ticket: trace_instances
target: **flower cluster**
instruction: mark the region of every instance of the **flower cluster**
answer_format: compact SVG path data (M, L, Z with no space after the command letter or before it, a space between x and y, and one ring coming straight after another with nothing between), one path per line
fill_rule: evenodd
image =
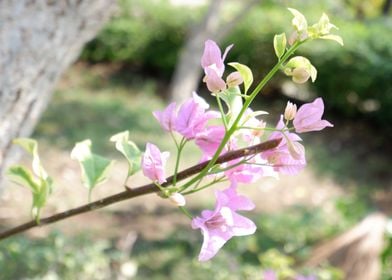
M201 162L209 160L208 165L198 174L187 182L179 184L174 178L172 186L161 187L161 184L166 182L165 165L169 156L168 152L162 152L153 144L147 143L141 166L143 173L161 189L164 197L168 198L190 216L184 207L185 203L184 195L196 192L219 182L229 182L229 187L222 191L215 191L216 201L215 210L203 210L200 216L192 218L192 228L201 230L204 239L199 257L199 261L206 261L212 258L227 241L234 236L252 235L257 228L253 222L237 212L253 210L254 206L250 199L238 193L238 183L252 183L265 176L277 177L281 174L295 175L306 166L305 150L300 133L318 131L334 125L323 119L324 105L322 98L318 98L297 108L295 104L288 102L275 127L270 127L259 117L267 113L263 111L254 111L248 106L262 87L257 87L251 94L247 93L253 81L253 75L247 66L237 63L228 64L237 70L229 73L224 80L226 58L233 44L226 48L223 54L216 42L207 39L201 60L201 64L205 75L203 79L212 95L216 97L219 110L212 110L207 102L195 92L190 99L179 105L172 103L163 110L152 113L164 130L172 135L177 148L176 165L173 176L176 178L183 148L192 141L202 152ZM274 40L274 46L280 68L286 74L293 77L294 82L302 83L311 78L314 82L317 73L314 67L306 58L300 57L289 58L296 48L309 38L332 39L326 37L333 26L324 14L319 23L308 28L306 20L297 10L289 9L294 15L293 24L296 30L291 49L286 49L286 38L284 34L277 35ZM275 139L280 139L279 145L271 149L218 164L216 160L225 153ZM243 84L243 91L239 88ZM264 85L266 81L259 83Z

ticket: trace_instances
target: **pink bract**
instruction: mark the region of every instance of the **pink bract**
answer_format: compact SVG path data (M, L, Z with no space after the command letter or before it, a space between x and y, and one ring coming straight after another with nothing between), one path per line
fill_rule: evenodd
M165 152L161 153L158 147L151 143L147 143L145 152L143 156L141 165L142 169L144 175L153 181L158 181L159 184L166 182L166 178L164 169L167 160L169 156L169 152Z
M324 104L322 98L316 98L312 103L308 103L303 105L299 108L295 117L293 121L293 124L297 133L300 133L312 131L319 131L327 127L334 127L331 123L326 120L322 120L321 118L323 114L324 110Z
M303 146L298 142L302 140L297 134L288 132L275 131L271 134L269 138L270 140L279 138L283 138L281 142L276 148L262 153L262 157L267 160L273 166L274 170L280 173L290 175L294 175L299 173L306 165L305 151ZM277 130L281 130L285 128L285 127L282 115L276 127Z
M204 99L200 97L194 92L193 97L180 106L175 124L176 131L182 135L187 139L194 139L196 135L204 130L207 123L209 119L220 117L220 113L215 111L206 111L209 107L208 103Z
M174 102L170 104L162 111L154 111L153 114L156 119L157 119L161 126L164 130L169 132L175 130L176 112L176 103Z
M231 187L224 191L216 191L216 206L214 211L206 210L202 211L201 217L195 217L192 221L192 228L196 229L200 228L204 238L200 254L199 255L199 261L206 261L214 257L222 246L230 239L234 236L243 236L253 234L256 229L256 225L249 219L235 212L238 210L250 210L254 208L254 204L246 197L238 195L233 184Z
M215 68L217 73L220 77L223 75L225 67L224 65L224 61L229 51L233 46L233 45L228 46L225 50L223 57L219 47L215 41L211 40L207 40L205 43L205 46L203 54L201 60L201 65L204 69L210 66L215 65Z
M225 128L222 126L209 126L203 131L197 134L195 138L195 144L200 148L203 153L203 158L208 158L212 157L219 146L224 136L225 132Z
M205 78L202 80L207 83L207 88L212 92L217 92L226 89L226 83L222 78L225 68L224 61L227 54L233 45L228 46L225 50L223 57L219 47L215 42L211 40L207 40L205 43L205 48L201 60L201 66L203 67L205 74Z

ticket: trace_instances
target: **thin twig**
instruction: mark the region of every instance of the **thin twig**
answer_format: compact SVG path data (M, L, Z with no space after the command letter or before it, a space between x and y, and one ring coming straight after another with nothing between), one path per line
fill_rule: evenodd
M33 220L0 233L0 240L7 238L35 227L50 224L77 215L95 210L125 200L151 193L158 192L159 190L153 182L139 187L133 188L127 187L127 190L90 203L41 219L39 224ZM216 162L218 164L230 161L239 158L260 153L274 148L278 146L282 139L274 139L252 146L234 151L230 151L219 157ZM177 181L182 180L198 173L208 165L209 161L207 161L193 166L182 171L177 174ZM170 176L162 186L166 187L171 185L173 181L173 176Z

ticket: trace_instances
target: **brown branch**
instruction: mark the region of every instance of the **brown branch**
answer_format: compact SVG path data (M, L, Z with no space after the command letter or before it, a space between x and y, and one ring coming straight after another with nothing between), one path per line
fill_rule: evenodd
M69 210L41 219L39 224L34 220L20 225L0 233L0 240L7 238L35 227L53 223L77 215L98 209L125 200L151 193L157 192L160 190L153 183L134 188L127 187L127 190L116 194L84 205L73 209ZM260 153L274 148L278 146L282 139L274 139L250 147L228 152L218 158L216 162L218 164L230 161L239 158ZM207 161L193 166L182 171L177 174L177 181L185 179L198 173L208 165L209 161ZM170 176L162 186L166 187L172 184L173 180L173 176Z

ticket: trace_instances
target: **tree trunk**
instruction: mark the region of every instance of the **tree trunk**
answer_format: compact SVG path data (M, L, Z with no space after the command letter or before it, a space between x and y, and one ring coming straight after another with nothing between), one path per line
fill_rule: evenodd
M392 6L392 0L385 0L385 1L382 8L382 12L383 16L388 16L390 10Z
M46 107L51 97L53 86L63 72L78 56L83 46L88 40L92 39L114 11L116 6L116 1L97 0L3 0L0 3L0 155L0 182L6 165L16 157L15 149L12 144L12 138L29 136L33 130L41 114Z
M387 216L382 213L373 213L367 217L356 226L339 236L321 245L314 250L309 260L305 263L305 267L311 267L319 265L323 263L327 260L333 265L339 267L345 274L344 279L349 280L380 280L381 272L380 256L384 246L384 235L387 222Z
M220 25L220 19L219 14L221 13L223 6L223 0L212 0L212 1L204 18L200 24L192 29L178 60L170 87L170 99L179 103L187 99L197 88L201 74L200 61L203 50L204 42L215 34Z
M224 7L224 1L220 0L210 0L212 1L204 18L201 23L192 29L180 55L171 83L170 88L169 99L180 103L190 97L193 91L197 90L198 85L202 74L200 62L204 47L204 42L208 39L212 39L218 42L224 38L247 13L252 7L260 2L260 0L253 0L245 2L241 10L236 13L236 15L225 23L222 23L222 17L220 16Z

